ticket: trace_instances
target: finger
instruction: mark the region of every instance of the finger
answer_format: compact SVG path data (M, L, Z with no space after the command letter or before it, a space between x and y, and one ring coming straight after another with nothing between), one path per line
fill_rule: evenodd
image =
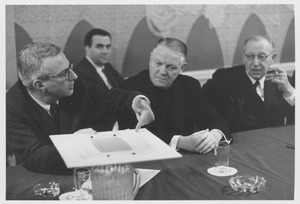
M204 154L205 154L213 150L213 148L214 150L216 146L214 142L211 142L213 143L209 146L207 150L204 150Z
M213 141L212 140L208 140L208 141L205 145L201 150L200 153L205 153L211 150L212 150L213 146Z
M139 121L138 122L135 128L135 131L138 132L142 125L142 121L141 120Z
M152 111L147 110L143 110L141 113L140 117L138 117L138 122L135 129L136 133L142 126L146 125L154 120L154 116L152 112Z
M200 136L204 137L204 139L200 140L201 139L197 140L197 145L196 150L201 153L203 152L203 148L210 142L210 139L209 139L207 134L204 135L204 134Z

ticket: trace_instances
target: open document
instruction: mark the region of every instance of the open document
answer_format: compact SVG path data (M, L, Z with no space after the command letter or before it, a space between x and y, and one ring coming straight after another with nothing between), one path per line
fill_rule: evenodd
M141 129L137 132L134 130L129 130L114 131L100 132L96 134L75 134L53 135L50 136L53 143L62 157L67 167L69 168L104 165L122 163L131 163L145 161L167 159L183 157L174 149L173 149L146 129Z

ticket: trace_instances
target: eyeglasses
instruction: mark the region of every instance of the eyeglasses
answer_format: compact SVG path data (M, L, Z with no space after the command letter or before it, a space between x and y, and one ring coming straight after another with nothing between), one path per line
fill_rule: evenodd
M69 67L65 69L56 75L52 76L44 76L36 78L38 79L45 79L54 78L65 77L66 82L68 79L69 79L71 70L73 71L73 63L70 62L69 65Z
M268 55L262 54L256 55L258 56L254 55L247 55L246 53L242 52L249 61L253 61L255 58L256 56L260 62L264 62L269 56L273 54L273 52Z

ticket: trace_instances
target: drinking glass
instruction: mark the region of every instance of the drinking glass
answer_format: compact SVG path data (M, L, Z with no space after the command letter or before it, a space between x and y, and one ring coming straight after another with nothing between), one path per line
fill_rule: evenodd
M215 166L217 170L218 171L222 171L222 168L224 171L224 167L228 167L229 166L230 150L230 145L226 143L222 142L224 143L219 143L218 147L216 149L216 155Z
M75 188L75 192L77 192L77 200L87 200L91 199L91 188L90 173L90 169L88 168L75 168L73 171L74 182Z

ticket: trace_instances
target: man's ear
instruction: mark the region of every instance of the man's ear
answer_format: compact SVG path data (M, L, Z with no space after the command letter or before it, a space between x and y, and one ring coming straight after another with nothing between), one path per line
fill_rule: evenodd
M85 52L86 54L90 51L89 50L90 47L86 45L85 48Z
M275 60L277 56L277 52L274 52L272 55L272 60Z
M35 79L32 84L33 84L33 88L39 91L41 91L45 92L46 91L46 87L45 87L40 79Z
M185 61L181 67L180 73L184 70L187 64Z

